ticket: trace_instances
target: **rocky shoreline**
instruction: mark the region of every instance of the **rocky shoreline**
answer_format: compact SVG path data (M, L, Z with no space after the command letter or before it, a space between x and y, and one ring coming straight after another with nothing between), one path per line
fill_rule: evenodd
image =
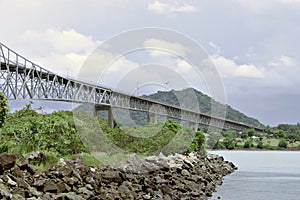
M0 199L12 199L51 200L49 199L64 200L99 199L107 200L114 199L198 199L208 199L215 190L216 186L222 184L223 177L237 169L232 162L224 161L223 157L211 154L204 158L196 154L182 155L178 154L166 157L162 155L149 157L140 160L137 155L130 155L126 161L114 166L102 166L98 168L88 166L83 164L79 156L67 161L61 159L59 163L48 170L41 173L37 173L28 165L28 161L18 155L12 154L2 154L0 157Z

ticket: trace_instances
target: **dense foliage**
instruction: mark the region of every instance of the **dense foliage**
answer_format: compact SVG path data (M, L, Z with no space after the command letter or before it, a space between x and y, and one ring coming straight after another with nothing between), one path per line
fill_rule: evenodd
M168 120L164 123L152 124L147 124L143 126L135 127L122 127L110 128L106 121L95 118L84 112L58 111L50 114L40 113L33 109L30 103L22 109L8 115L1 132L0 139L0 153L6 152L23 154L33 151L53 152L59 155L70 155L85 152L98 151L103 150L103 146L112 144L128 152L149 154L162 152L165 154L180 153L197 151L205 153L205 137L203 132L196 132L187 127L183 127L178 123ZM117 153L113 151L108 153Z
M4 122L7 114L9 110L8 106L8 102L6 97L0 92L0 128L2 128Z
M76 133L75 125L72 116L72 112L68 111L60 111L49 114L38 114L29 103L26 107L13 113L8 115L0 136L1 146L1 152L8 152L25 153L38 150L42 151L55 152L60 155L74 154L86 151L85 147L82 144L79 137Z
M232 131L222 132L222 138L221 136L214 147L214 148L219 149L237 149L235 148L242 149L272 149L287 149L300 150L300 130L299 132L300 124L294 125L282 124L272 130L274 132L268 132L260 133L255 131L254 129L246 130L241 133L236 132Z

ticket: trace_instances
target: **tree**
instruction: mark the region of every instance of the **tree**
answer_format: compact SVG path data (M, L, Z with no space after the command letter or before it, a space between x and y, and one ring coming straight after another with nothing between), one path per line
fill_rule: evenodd
M248 132L248 137L250 137L255 136L256 132L254 129L249 129Z
M284 131L280 130L276 132L275 131L274 136L277 138L285 138L286 137L286 133L285 135Z
M248 134L248 132L244 132L244 130L241 135L241 138L245 139L249 137Z
M3 124L5 120L6 116L9 111L7 98L4 96L2 92L0 92L0 128L4 127L3 126Z

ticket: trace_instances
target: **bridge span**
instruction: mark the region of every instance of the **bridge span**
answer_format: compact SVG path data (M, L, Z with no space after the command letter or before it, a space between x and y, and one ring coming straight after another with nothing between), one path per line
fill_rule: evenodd
M126 109L148 113L149 119L156 122L158 116L164 116L168 118L174 119L187 122L193 126L204 125L226 130L234 130L241 131L247 129L253 128L257 131L261 132L264 130L259 127L255 127L239 122L221 118L202 113L184 109L176 106L163 103L115 91L109 88L103 87L100 85L93 84L63 76L52 72L32 62L1 43L0 44L0 61L1 65L0 76L0 89L7 98L15 100L20 99L50 100L93 104L95 109L95 114L102 110L108 110L108 121L110 126L114 127L114 122L112 108L119 108Z

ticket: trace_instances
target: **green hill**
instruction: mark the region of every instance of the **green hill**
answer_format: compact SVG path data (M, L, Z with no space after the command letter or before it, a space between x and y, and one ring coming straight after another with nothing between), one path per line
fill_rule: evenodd
M247 116L239 111L232 108L228 105L224 105L216 101L210 97L192 88L180 90L178 91L174 90L168 91L158 91L157 93L149 95L145 95L142 97L178 106L182 108L190 110L199 111L206 114L211 114L217 117L222 117L226 116L226 119L237 121L250 125L257 126L262 126L262 124L256 119Z

